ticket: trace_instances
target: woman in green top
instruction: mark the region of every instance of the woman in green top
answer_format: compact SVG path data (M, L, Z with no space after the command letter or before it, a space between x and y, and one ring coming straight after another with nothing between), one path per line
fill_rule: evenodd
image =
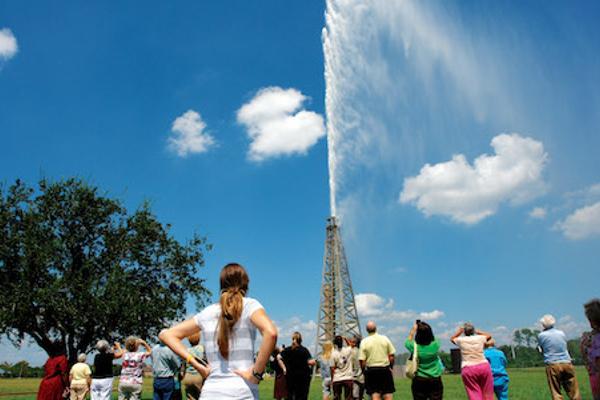
M417 348L418 366L416 374L412 382L411 388L414 400L438 400L443 398L443 385L441 377L443 370L441 361L438 355L440 348L440 344L434 337L431 326L424 322L417 320L413 326L405 343L405 347L413 354L416 341Z

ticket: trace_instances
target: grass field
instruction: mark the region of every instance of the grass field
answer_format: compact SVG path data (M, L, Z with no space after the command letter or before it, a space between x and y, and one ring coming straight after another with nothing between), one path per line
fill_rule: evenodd
M513 400L533 400L550 398L546 382L544 368L532 368L528 369L509 369L510 382L509 398ZM0 400L16 399L21 400L35 400L35 394L27 394L17 395L12 393L36 393L39 383L39 379L0 379ZM462 383L459 375L447 375L443 377L444 383L444 398L449 400L466 398ZM394 399L412 399L409 379L397 379ZM577 367L577 374L582 394L584 400L591 399L590 391L586 371L581 367ZM260 399L272 399L273 381L269 379L260 384ZM321 400L320 380L314 379L311 386L310 400ZM143 400L152 399L152 386L151 379L145 379L143 394ZM117 399L116 392L113 398Z

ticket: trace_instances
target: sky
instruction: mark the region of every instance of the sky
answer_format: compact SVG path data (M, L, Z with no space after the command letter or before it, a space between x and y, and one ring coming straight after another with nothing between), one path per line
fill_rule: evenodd
M259 299L280 329L280 343L289 343L292 330L301 330L311 348L316 331L326 219L333 211L339 218L361 321L373 318L399 349L414 318L431 321L435 334L446 341L458 324L468 320L507 343L514 329L535 326L542 315L551 312L571 338L588 328L581 304L598 294L596 278L600 239L600 40L599 3L524 2L506 3L488 1L440 2L330 0L324 1L202 2L119 2L38 2L34 8L14 0L0 3L0 181L9 184L18 178L33 185L41 178L57 180L75 176L89 181L133 210L147 199L161 221L172 224L172 234L182 241L198 231L214 245L201 272L213 294L218 292L218 270L232 260L247 266L251 280L249 295ZM1 358L42 364L46 356L33 345L17 350L0 339ZM190 301L187 313L196 312Z

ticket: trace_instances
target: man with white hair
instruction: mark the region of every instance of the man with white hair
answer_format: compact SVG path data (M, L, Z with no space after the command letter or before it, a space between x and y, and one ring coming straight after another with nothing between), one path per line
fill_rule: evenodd
M368 321L366 328L369 336L361 341L359 352L359 361L365 377L365 388L368 395L374 400L392 400L395 389L392 372L394 361L395 348L391 342L387 337L376 332L376 324L372 321Z
M543 354L548 383L553 400L562 400L561 387L565 390L571 400L582 400L578 386L572 361L568 351L566 335L563 331L559 330L554 327L556 320L552 315L546 314L540 320L543 330L538 337L539 347Z

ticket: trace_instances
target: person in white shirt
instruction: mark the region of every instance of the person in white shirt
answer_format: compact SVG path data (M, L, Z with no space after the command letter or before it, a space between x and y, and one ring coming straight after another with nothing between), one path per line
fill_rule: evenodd
M352 400L354 375L353 364L353 353L352 348L348 346L344 346L344 341L343 337L338 335L334 339L333 343L335 348L332 354L331 372L334 400L338 400L342 399L342 390L344 393L344 400Z
M484 347L486 342L491 339L491 334L476 330L474 326L470 323L465 323L463 327L459 327L456 332L451 338L451 342L460 348L462 360L461 365L461 375L469 400L493 400L494 396L493 377L489 363L484 355Z
M160 334L160 339L177 354L197 370L206 379L199 399L229 399L252 400L258 399L258 385L262 378L270 355L277 341L277 329L266 313L262 305L256 300L245 296L248 290L249 276L240 264L230 263L223 268L220 275L220 283L221 293L219 303L208 306L193 318L176 325ZM201 331L204 332L207 365L194 357L182 342L183 339ZM262 339L256 360L254 345L257 329L262 334Z

